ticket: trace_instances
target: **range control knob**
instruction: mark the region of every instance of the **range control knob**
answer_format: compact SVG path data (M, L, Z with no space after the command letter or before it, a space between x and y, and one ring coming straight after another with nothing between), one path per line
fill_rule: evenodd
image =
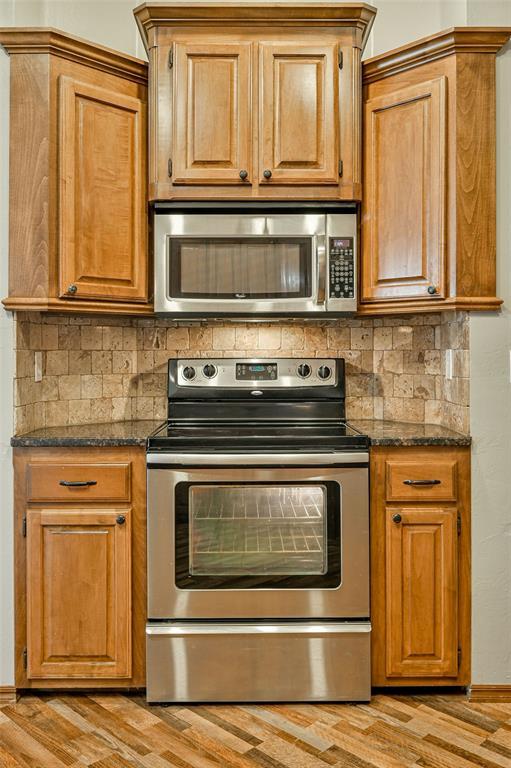
M215 365L211 364L206 364L203 368L203 373L205 377L209 379L213 378L216 374L217 373L217 369Z
M191 366L187 366L183 369L182 374L185 379L189 381L193 380L195 377L196 373L195 369Z
M329 379L332 373L331 368L327 366L321 366L318 370L318 375L320 379L324 380Z
M301 378L306 378L310 376L311 372L311 367L307 364L303 363L298 366L297 370L298 374Z

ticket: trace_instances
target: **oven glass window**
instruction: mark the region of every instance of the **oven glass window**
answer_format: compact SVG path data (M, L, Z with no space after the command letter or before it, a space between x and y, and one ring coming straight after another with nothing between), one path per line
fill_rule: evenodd
M172 238L170 242L169 298L213 299L248 299L297 298L310 296L312 281L312 257L311 238L280 238L256 237L252 238Z
M198 589L337 588L341 582L342 516L342 486L336 481L315 482L311 480L302 482L244 483L179 482L175 489L175 586L184 589Z
M327 570L326 524L326 489L320 485L292 486L260 486L253 488L234 486L190 486L189 492L190 528L190 571L191 575L266 574L324 574Z

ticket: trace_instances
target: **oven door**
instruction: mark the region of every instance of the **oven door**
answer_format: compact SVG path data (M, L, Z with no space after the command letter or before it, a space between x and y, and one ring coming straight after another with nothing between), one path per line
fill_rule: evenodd
M367 454L353 453L338 459L339 465L329 466L327 462L319 466L267 466L284 460L278 454L263 457L195 456L189 461L199 466L178 467L164 462L179 460L174 457L148 456L148 606L150 619L255 618L360 618L369 616L369 543ZM262 464L243 468L238 465L243 461ZM307 457L297 458L302 465ZM208 462L217 466L200 466Z
M168 214L158 213L155 217L155 311L180 315L257 314L325 312L326 253L326 216L322 214Z

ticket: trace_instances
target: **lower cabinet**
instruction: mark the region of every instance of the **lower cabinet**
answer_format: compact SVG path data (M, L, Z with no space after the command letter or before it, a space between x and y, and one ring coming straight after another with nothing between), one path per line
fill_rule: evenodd
M55 509L29 510L27 517L27 674L29 678L61 678L76 677L99 678L130 678L132 665L131 644L131 509Z
M16 648L17 654L16 685L21 688L74 687L137 687L145 685L144 627L145 623L145 457L143 448L15 449L16 517Z
M373 644L372 651L373 685L464 685L469 683L470 637L470 582L469 575L470 529L469 507L470 489L470 456L468 448L373 448L371 462L371 551Z

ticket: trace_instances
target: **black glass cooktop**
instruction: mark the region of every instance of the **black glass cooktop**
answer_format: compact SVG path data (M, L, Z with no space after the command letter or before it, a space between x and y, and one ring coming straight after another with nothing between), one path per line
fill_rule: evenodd
M307 451L367 449L369 445L369 438L344 421L298 423L294 422L249 423L215 422L209 424L199 423L190 423L184 424L170 421L161 425L148 439L148 451L166 450L185 450L206 452L219 450L230 451L253 451L298 450Z

